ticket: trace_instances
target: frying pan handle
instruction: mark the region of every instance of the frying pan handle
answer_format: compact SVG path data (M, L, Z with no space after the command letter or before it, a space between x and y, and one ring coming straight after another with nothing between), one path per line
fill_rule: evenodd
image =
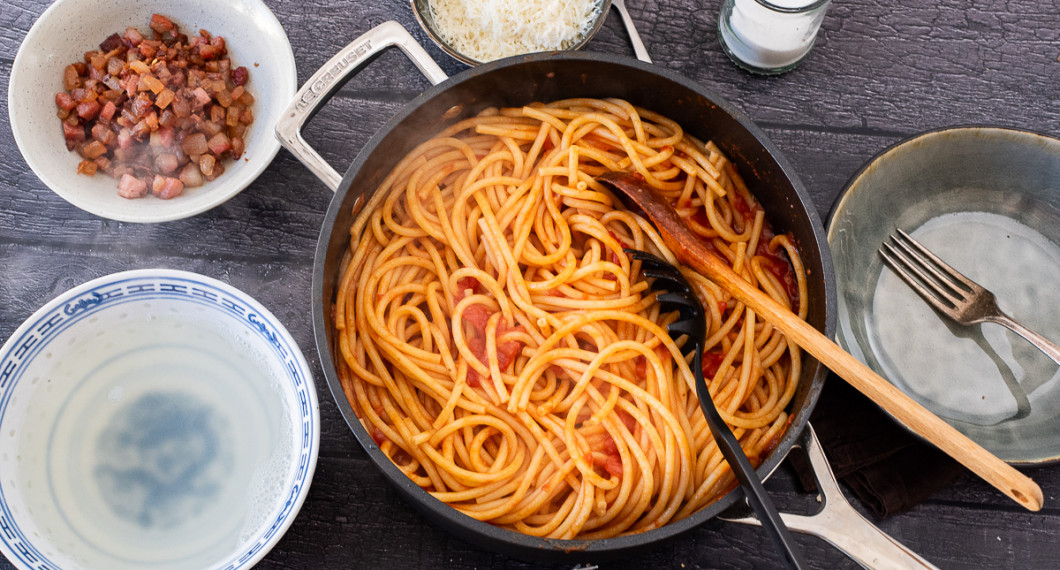
M611 4L619 13L632 43L636 57L640 60L647 63L653 63L642 40L626 7L624 0L612 0Z
M876 527L855 510L844 497L811 426L808 424L797 446L803 448L807 453L822 495L823 508L814 515L806 516L782 513L781 516L788 529L817 536L836 547L862 566L868 568L915 568L936 569L932 564ZM746 524L759 524L757 519L750 515L738 518L722 515L724 520Z
M399 47L433 85L449 78L408 32L405 28L395 21L387 21L373 28L353 41L327 62L303 84L277 124L274 132L281 144L333 191L338 189L342 176L321 157L304 139L301 134L302 128L345 82L383 50L392 46Z

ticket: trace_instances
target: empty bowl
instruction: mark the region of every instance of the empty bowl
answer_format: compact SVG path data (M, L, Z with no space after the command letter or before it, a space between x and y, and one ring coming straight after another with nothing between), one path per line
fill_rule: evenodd
M263 172L280 148L271 130L296 90L297 80L294 58L289 41L277 18L261 0L190 0L169 3L116 0L103 4L89 0L57 0L38 18L22 43L12 66L8 97L10 121L15 140L28 165L51 190L70 203L90 213L113 220L146 223L180 219L206 211L237 195ZM250 71L246 89L256 98L252 106L253 120L245 136L245 151L239 159L225 161L226 172L201 186L185 188L181 195L165 201L150 195L143 198L129 199L117 195L118 180L100 172L93 176L78 175L79 154L67 150L54 95L63 90L63 70L69 65L83 60L84 53L96 49L111 34L122 34L131 26L150 36L148 24L154 12L168 17L191 37L202 29L225 39L232 65L245 67Z
M184 271L153 269L115 273L75 287L46 304L19 327L0 351L0 549L19 568L249 568L264 556L290 526L304 500L314 472L319 442L319 417L314 383L301 351L280 322L250 296L217 280Z
M854 176L833 209L828 225L828 239L835 265L838 300L838 343L914 399L1001 459L1017 464L1035 464L1060 460L1060 373L1055 362L1021 337L991 322L964 328L936 312L883 263L876 251L894 230L903 229L950 265L996 294L1000 308L1017 320L1054 341L1060 341L1060 297L1055 284L1060 281L1060 140L1024 130L978 126L946 128L919 134L882 151Z

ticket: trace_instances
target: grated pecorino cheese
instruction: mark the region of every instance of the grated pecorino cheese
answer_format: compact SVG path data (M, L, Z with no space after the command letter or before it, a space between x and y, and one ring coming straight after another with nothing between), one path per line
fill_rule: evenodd
M485 62L510 56L542 51L569 49L588 32L600 12L600 2L594 0L430 0L429 9L439 34L445 42L464 55L481 62Z

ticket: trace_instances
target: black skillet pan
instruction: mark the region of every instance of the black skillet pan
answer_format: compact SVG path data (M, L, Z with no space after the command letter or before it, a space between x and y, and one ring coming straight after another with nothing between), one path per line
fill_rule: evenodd
M542 53L499 60L447 77L399 23L387 22L361 36L326 64L302 87L276 130L282 144L336 192L324 220L315 257L312 304L316 342L323 369L335 401L357 439L389 482L428 519L467 541L517 557L570 563L619 557L653 546L700 524L743 500L739 488L688 518L645 533L603 540L548 540L527 536L477 521L440 502L407 478L380 450L360 422L345 397L334 364L332 308L339 267L347 248L355 203L374 190L385 175L411 148L448 125L488 107L512 106L577 97L618 98L665 115L702 140L713 140L737 166L777 232L793 234L806 267L809 287L809 322L830 337L834 334L836 301L832 264L823 228L814 205L791 165L750 119L712 91L665 69L625 57L585 52ZM350 75L389 46L400 47L434 85L412 101L371 138L342 177L301 138L300 129ZM792 425L758 470L761 477L770 475L800 438L822 387L827 370L808 356L791 409Z

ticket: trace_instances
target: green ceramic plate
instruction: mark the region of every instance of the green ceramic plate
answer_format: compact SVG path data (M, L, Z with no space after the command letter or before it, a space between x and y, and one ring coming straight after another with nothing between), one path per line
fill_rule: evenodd
M922 133L881 152L854 176L834 206L826 228L835 266L838 295L838 343L916 400L1000 458L1015 464L1036 464L1060 460L1060 371L1056 363L1014 333L992 323L962 328L934 311L881 262L877 249L897 227L907 231L949 264L994 292L1002 309L1025 325L1055 341L1060 341L1060 140L1024 131L986 127L956 127Z

